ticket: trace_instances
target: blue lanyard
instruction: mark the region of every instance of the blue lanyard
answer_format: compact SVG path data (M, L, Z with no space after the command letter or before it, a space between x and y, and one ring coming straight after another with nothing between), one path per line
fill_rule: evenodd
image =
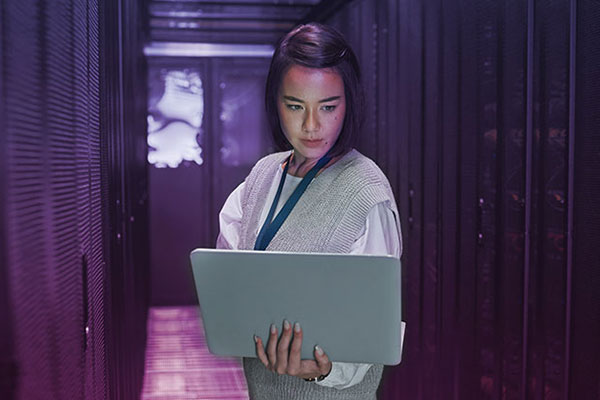
M332 158L326 155L321 158L317 163L305 176L284 205L273 221L272 220L274 214L283 188L289 165L291 158L291 154L288 159L280 181L278 189L267 217L260 231L255 244L254 250L265 250L304 192L312 180L323 166L325 166Z

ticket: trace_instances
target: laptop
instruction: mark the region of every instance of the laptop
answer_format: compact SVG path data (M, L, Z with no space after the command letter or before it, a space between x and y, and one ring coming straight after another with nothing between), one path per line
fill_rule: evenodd
M222 356L257 357L253 335L259 335L267 345L270 324L276 324L280 336L284 318L291 323L299 322L303 328L302 359L314 359L314 346L318 344L326 353L331 361L396 365L401 361L404 327L401 317L401 278L400 259L390 256L275 252L271 251L197 249L190 254L193 273L208 347L211 353Z

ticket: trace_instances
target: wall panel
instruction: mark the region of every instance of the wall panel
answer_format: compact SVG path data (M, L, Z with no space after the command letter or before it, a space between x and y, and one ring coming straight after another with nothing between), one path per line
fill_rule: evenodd
M87 203L82 188L87 182L89 164L84 139L87 134L79 122L89 113L85 82L74 79L76 66L87 70L87 62L82 64L76 56L87 58L88 25L95 25L98 21L87 21L84 14L84 30L77 32L73 23L75 3L68 0L49 5L38 3L8 4L3 18L4 34L3 49L9 56L3 59L2 80L6 85L1 97L7 111L3 120L3 129L8 145L6 151L6 204L1 211L5 215L6 245L10 251L6 257L8 291L13 320L9 325L14 339L14 361L16 368L11 384L16 398L84 398L85 316L87 312L87 294L83 290L87 272L82 269L82 259L85 255L89 224L85 218ZM77 103L77 91L83 92L83 102Z
M567 303L571 310L570 331L570 359L568 365L569 383L568 392L571 399L600 398L600 305L600 245L600 214L597 206L600 195L600 180L598 174L600 170L600 136L599 132L600 120L600 23L600 8L597 1L576 1L571 11L576 14L574 25L575 40L570 43L575 46L569 73L574 74L576 81L574 91L571 95L572 111L571 115L574 119L575 136L568 143L574 147L573 155L570 159L570 168L574 169L573 196L573 220L571 264L572 286L572 294Z
M141 56L141 25L139 16L118 12L110 14L94 0L61 0L51 1L0 2L0 149L2 153L0 209L0 316L3 322L0 337L0 397L10 399L105 399L119 383L108 373L129 374L130 391L122 398L135 398L141 389L145 333L147 247L144 209L145 169L144 115L127 108L144 102L143 85L109 93L100 87L126 79L139 85L132 77L144 78L138 71L110 71L105 68L108 53L127 44L136 67L143 58L133 56L136 49ZM122 215L117 203L110 201L115 187L125 187L134 211L127 216L130 223L137 219L138 231L128 228L134 244L122 254L110 250L118 239L113 233L123 228L122 220L113 225L111 217ZM117 35L116 41L106 41L105 33L121 23L138 32L131 36ZM111 279L124 271L132 275L124 286L113 285ZM126 113L120 113L109 106L116 99L126 105ZM108 162L113 157L129 160L128 169ZM116 138L115 126L127 126L129 134ZM126 343L129 353L115 353L115 344ZM121 141L118 150L108 144L115 138ZM135 9L137 4L121 2L120 6ZM128 314L121 314L125 303L130 308Z
M148 133L149 195L152 286L152 305L175 305L198 304L188 254L196 247L214 248L219 230L218 215L227 197L246 177L257 159L273 151L264 110L264 87L270 59L254 57L212 57L194 58L155 56L149 58L148 85L150 93L147 110L152 122Z
M46 218L44 207L44 193L40 186L45 180L45 161L36 155L43 154L43 122L41 118L31 118L43 114L43 105L40 97L31 95L38 92L42 78L42 66L39 57L40 48L38 34L37 21L30 17L36 10L35 2L22 2L18 4L13 2L5 5L2 25L6 43L12 38L19 41L9 48L3 45L3 54L11 53L13 57L3 57L4 115L3 131L6 138L6 180L5 231L8 239L6 265L20 265L19 271L7 267L8 287L11 299L13 319L12 329L15 339L13 351L19 377L25 376L32 383L21 388L14 383L16 393L23 398L27 398L45 388L52 397L58 395L51 383L50 369L51 363L48 354L41 352L30 352L28 342L47 349L50 344L46 335L49 324L47 314L40 306L48 294L47 282L48 272L38 260L46 260L48 256L48 246L45 242L45 234L38 224ZM22 71L28 71L25 77Z
M143 19L145 2L127 0L116 2L99 2L100 90L100 144L103 163L101 171L107 186L101 195L105 205L106 222L104 228L106 251L108 255L106 275L108 294L106 315L107 392L109 397L115 399L134 399L141 393L146 337L146 320L149 295L148 197L146 129L146 65L143 51L146 29Z
M346 34L362 62L370 112L365 137L359 144L359 150L376 160L390 179L400 207L404 242L403 267L404 317L408 324L403 364L385 371L381 398L448 399L599 399L599 331L598 262L599 223L592 199L600 196L597 149L598 53L597 2L569 0L537 1L375 1L355 0L327 20Z

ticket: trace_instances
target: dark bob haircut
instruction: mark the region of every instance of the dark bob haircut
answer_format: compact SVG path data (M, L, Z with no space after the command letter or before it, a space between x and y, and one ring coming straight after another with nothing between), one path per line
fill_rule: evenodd
M295 64L311 68L330 68L339 74L343 81L345 90L346 110L343 126L338 139L329 152L332 157L344 154L352 148L355 140L361 130L364 118L364 93L361 81L360 69L356 56L340 32L331 27L314 22L298 26L280 39L272 58L266 84L265 97L265 105L268 119L277 152L293 149L282 130L277 108L278 92L284 75L290 67Z

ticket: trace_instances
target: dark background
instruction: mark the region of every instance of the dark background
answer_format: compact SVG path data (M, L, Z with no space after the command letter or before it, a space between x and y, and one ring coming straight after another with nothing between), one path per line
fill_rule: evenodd
M386 369L380 392L381 399L600 399L600 173L600 3L591 0L309 1L166 1L1 0L0 11L0 397L24 399L136 398L141 390L147 306L196 303L186 254L194 247L213 247L218 232L217 215L227 195L241 182L254 162L227 163L221 155L225 137L238 144L259 142L256 158L271 151L262 113L262 93L268 57L145 56L143 51L157 43L205 43L270 44L298 22L316 20L334 25L344 32L360 59L368 98L367 125L357 149L376 161L390 179L400 208L404 244L403 265L404 314L407 330L402 364ZM204 112L201 137L204 163L159 169L147 163L146 118L158 80L155 72L165 68L198 70L204 83ZM226 124L220 117L225 103L248 104Z

